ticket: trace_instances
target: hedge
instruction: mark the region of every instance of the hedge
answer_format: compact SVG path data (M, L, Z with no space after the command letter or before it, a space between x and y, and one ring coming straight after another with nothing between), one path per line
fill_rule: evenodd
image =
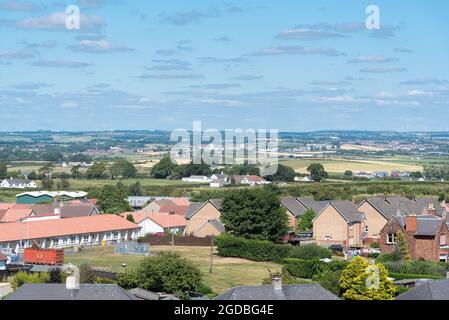
M293 258L304 259L308 260L309 259L319 258L320 259L327 258L331 258L332 254L331 250L327 248L318 246L319 245L313 244L309 244L311 245L307 245L292 247L290 256L289 257Z
M301 278L312 279L314 275L320 273L321 269L321 265L322 263L318 260L307 260L292 258L287 258L282 261L283 265L283 272L294 277Z
M215 243L219 256L243 258L254 261L280 261L289 256L291 247L287 245L276 244L269 241L259 240L252 240L239 237L235 237L227 234L222 234L215 239Z
M393 278L396 280L400 280L419 279L433 279L437 280L439 279L443 279L443 277L441 276L436 275L416 274L395 273L394 273L389 273L389 277Z
M348 261L334 260L329 263L322 262L318 259L313 259L309 260L292 258L287 258L282 260L283 268L283 272L295 277L311 279L315 276L326 271L334 272L343 270L348 264Z
M383 264L388 270L391 273L410 274L442 276L446 276L446 272L448 269L448 264L442 262L438 262L418 260L414 260L410 261L383 262Z

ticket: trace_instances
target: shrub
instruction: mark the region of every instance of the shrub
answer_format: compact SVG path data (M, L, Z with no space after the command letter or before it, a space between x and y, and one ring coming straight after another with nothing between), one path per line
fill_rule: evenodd
M202 275L200 270L188 260L181 257L177 254L169 252L162 252L154 256L144 258L139 266L136 270L119 275L118 280L119 285L127 289L136 287L157 292L164 292L174 294L183 294L187 292L197 292L200 288L202 281Z
M328 290L338 296L340 295L340 279L342 274L342 270L330 271L332 270L327 270L323 272L318 274L313 277L313 280L317 282L324 288Z
M394 262L399 261L402 259L401 254L397 251L395 251L391 253L382 253L377 257L376 262L381 263L390 262Z
M215 243L217 246L218 254L227 257L235 257L248 259L254 261L280 261L284 258L288 257L291 249L291 247L287 245L275 244L269 241L261 240L252 240L233 236L226 234L222 234L215 239Z
M314 275L316 275L323 271L323 263L316 259L314 260L307 260L292 258L287 258L282 261L283 265L283 273L294 277L301 278L312 279Z
M440 262L417 260L413 260L411 261L398 261L384 262L384 266L392 273L412 274L442 276L444 276L448 269L448 265L444 262Z
M31 284L42 283L47 283L50 281L50 277L48 273L30 273L22 272L22 271L17 273L13 279L12 284L12 285L14 289L15 290L24 284L31 283Z
M329 249L313 244L309 245L297 246L291 249L290 258L307 259L305 260L317 258L321 259L326 258L331 258L332 253Z
M87 264L83 264L79 267L80 279L80 283L83 284L90 284L94 283L96 279L96 275L95 272L91 266Z

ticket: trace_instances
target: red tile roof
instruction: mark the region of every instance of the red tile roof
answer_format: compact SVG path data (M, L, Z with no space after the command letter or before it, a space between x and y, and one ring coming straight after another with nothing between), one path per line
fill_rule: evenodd
M120 217L115 215L99 215L87 217L79 217L66 219L43 220L26 222L22 223L22 236L30 239L39 239L62 236L82 234L113 231L128 230L141 228L139 226ZM11 241L16 241L20 239L20 223L14 222L16 223L6 223L0 224L0 242Z
M32 209L30 208L18 208L12 207L5 212L1 218L0 222L4 223L9 222L16 222L23 218L28 217L32 213Z
M125 218L130 214L132 215L136 223L140 223L147 218L151 220L163 228L176 227L186 226L186 221L185 217L178 214L170 214L167 212L156 212L154 213L144 212L126 212L121 214L122 217Z

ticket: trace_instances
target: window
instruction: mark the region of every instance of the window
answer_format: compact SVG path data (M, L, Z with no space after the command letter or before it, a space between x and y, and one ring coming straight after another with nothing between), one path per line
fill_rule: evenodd
M118 232L113 232L113 238L116 239L118 238Z
M89 241L89 235L83 235L83 241L84 243L88 243Z
M440 245L443 246L447 244L446 241L446 234L442 234L441 236L440 234Z
M76 237L71 237L70 239L70 243L75 244L76 242Z
M387 237L387 244L396 244L396 234L388 234Z

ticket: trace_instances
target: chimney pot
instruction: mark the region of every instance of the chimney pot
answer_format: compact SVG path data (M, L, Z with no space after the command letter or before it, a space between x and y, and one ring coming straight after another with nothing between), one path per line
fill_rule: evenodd
M273 286L275 290L282 290L283 285L282 284L282 277L278 275L277 275L273 277Z

